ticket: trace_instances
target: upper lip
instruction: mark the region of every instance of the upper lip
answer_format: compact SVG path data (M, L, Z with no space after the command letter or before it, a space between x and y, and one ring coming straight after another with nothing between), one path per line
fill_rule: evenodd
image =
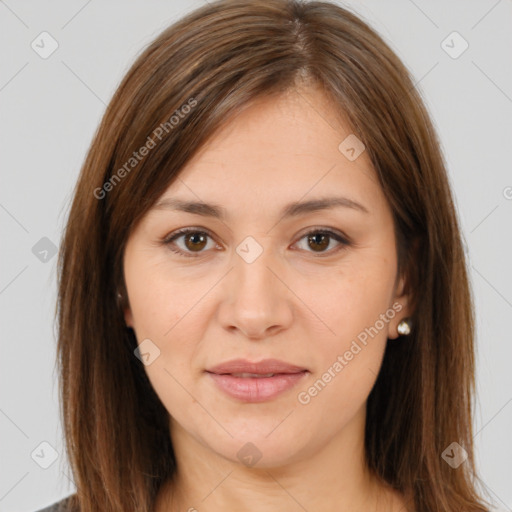
M246 373L261 374L267 374L271 373L278 374L286 374L299 373L307 370L306 369L277 359L267 359L257 362L253 362L243 359L234 359L214 366L206 370L208 372L218 374Z

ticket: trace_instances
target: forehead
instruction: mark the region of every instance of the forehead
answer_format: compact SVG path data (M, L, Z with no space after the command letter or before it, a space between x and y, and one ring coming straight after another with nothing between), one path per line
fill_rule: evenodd
M226 216L231 208L235 211L257 211L263 208L281 208L286 204L325 197L342 196L349 202L377 207L384 200L368 154L364 151L355 159L348 159L339 147L345 139L355 137L348 123L335 113L327 97L317 89L303 89L289 92L279 96L258 99L227 121L194 156L181 171L179 176L162 195L158 204L173 198L190 201L217 204L219 216Z

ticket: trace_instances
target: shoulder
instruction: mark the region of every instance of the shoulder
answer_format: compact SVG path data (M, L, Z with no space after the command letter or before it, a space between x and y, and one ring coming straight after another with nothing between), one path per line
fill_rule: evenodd
M77 495L71 495L42 509L41 509L36 512L71 512L75 509L72 509L72 498Z

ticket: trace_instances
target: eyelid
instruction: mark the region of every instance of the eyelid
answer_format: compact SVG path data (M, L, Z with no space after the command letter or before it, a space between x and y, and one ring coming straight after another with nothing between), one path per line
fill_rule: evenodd
M312 226L305 229L306 230L299 235L297 240L302 239L306 235L319 232L329 234L334 238L338 237L344 245L352 245L352 239L346 235L341 230L334 228L323 226L317 225L319 226Z
M312 251L305 251L310 253L315 257L326 257L334 254L347 247L352 245L351 239L338 229L321 226L311 226L299 235L293 245L294 245L308 235L318 233L326 234L332 239L337 240L339 247L323 252L315 253ZM207 251L200 251L196 253L190 252L186 252L179 248L175 249L171 248L172 243L177 239L184 235L191 233L198 233L206 235L215 241L215 237L209 229L197 226L191 226L176 230L164 237L159 243L168 246L170 250L185 257L199 257L207 253Z
M190 227L181 228L173 232L166 236L161 240L161 244L169 247L170 250L180 255L187 257L198 257L206 253L202 251L195 254L193 253L186 252L180 249L173 249L171 246L175 240L179 238L184 235L191 233L199 233L204 234L214 240L215 238L211 232L207 228L190 226Z

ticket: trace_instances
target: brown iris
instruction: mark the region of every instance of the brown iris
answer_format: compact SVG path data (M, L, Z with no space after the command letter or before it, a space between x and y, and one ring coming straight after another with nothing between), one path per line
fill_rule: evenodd
M308 243L314 242L313 243L321 246L321 249L324 249L328 247L329 243L329 235L320 233L316 233L308 236ZM310 247L312 247L313 248L314 247L310 245Z
M184 238L185 244L188 249L194 251L194 248L198 250L194 252L197 252L202 250L206 244L207 240L207 235L203 233L193 233L189 234L186 234ZM192 241L190 245L187 242Z

